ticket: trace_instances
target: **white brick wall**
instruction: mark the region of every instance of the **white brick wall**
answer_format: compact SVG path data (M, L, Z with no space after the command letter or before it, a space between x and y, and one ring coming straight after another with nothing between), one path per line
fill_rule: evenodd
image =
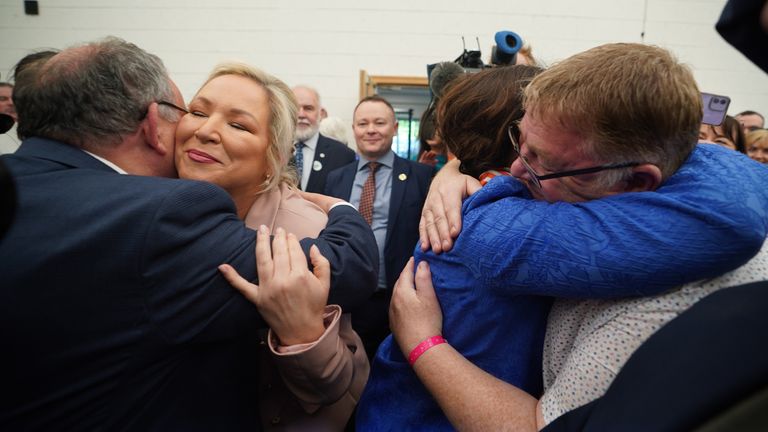
M0 0L0 72L4 77L16 61L31 50L49 47L58 48L112 34L129 40L162 57L187 100L191 96L212 67L221 60L238 59L257 65L285 80L290 85L305 83L318 87L330 114L349 120L358 97L360 68L374 75L425 75L425 64L454 59L461 53L461 36L465 36L468 48L475 48L476 36L487 59L496 30L514 30L533 45L535 54L547 64L602 43L622 41L640 42L644 29L646 42L669 48L693 68L702 90L732 96L731 115L748 108L768 114L768 76L728 45L715 33L714 26L725 0L530 0L449 0L418 2L412 0L366 1L340 0L309 1L217 0L39 0L40 16L24 16L22 0Z

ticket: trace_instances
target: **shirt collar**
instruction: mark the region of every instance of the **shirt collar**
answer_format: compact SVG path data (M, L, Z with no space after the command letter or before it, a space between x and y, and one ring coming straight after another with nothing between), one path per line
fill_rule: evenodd
M313 135L313 136L308 139L304 141L303 140L304 145L314 151L316 148L319 138L319 131Z
M92 153L85 150L83 150L83 151L111 168L117 172L121 174L128 174L127 172L112 162L104 158Z
M376 160L379 164L387 167L392 168L394 161L395 153L391 150L380 158ZM358 172L371 161L361 154L358 163Z

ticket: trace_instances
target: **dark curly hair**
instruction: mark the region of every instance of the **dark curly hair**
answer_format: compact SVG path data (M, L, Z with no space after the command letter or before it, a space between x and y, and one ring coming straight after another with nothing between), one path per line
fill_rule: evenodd
M441 98L437 107L437 128L440 136L450 152L461 161L460 172L476 178L485 171L510 166L516 157L507 134L508 127L523 117L522 98L522 89L543 69L533 66L517 65L489 69L470 75L452 84L446 93Z

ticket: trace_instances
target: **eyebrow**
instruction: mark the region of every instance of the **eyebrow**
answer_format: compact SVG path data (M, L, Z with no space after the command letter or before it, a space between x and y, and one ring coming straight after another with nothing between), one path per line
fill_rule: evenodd
M259 122L254 115L247 111L239 108L229 108L228 113L245 116L250 118L255 122L257 126L260 126ZM203 96L198 96L191 102L199 101L208 106L212 105L212 101L211 101Z

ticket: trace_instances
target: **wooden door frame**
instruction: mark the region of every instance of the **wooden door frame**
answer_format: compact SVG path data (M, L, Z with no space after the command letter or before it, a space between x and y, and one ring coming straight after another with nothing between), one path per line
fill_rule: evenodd
M428 87L428 77L398 76L390 76L370 75L364 70L360 70L360 99L376 94L375 91L376 87L381 85L392 86L423 87Z

